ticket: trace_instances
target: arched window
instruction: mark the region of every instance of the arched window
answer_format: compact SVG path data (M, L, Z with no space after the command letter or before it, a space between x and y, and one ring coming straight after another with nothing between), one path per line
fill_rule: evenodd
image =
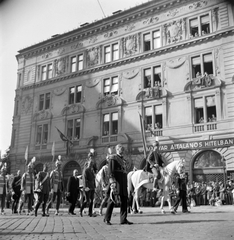
M196 159L194 163L194 167L195 169L200 168L210 168L219 167L223 167L223 162L221 160L221 155L218 153L214 151L204 151L206 152L202 152Z

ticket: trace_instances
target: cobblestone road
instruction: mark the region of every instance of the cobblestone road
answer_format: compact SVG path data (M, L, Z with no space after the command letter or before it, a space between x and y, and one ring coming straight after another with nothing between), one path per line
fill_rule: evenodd
M38 239L43 240L57 240L88 239L119 239L124 240L133 239L135 240L142 239L173 240L181 239L223 240L234 240L234 205L215 207L207 206L193 207L190 214L185 214L181 213L181 206L178 210L178 214L174 215L170 214L167 207L164 208L168 212L164 215L161 214L159 208L143 208L144 213L133 215L129 214L128 219L135 223L132 225L119 225L119 209L115 209L111 226L105 225L101 216L93 217L85 216L81 217L68 215L66 209L62 209L59 216L55 216L52 210L49 217L42 217L39 213L37 217L22 215L12 215L10 210L6 210L6 215L0 215L0 239L7 240L34 240Z

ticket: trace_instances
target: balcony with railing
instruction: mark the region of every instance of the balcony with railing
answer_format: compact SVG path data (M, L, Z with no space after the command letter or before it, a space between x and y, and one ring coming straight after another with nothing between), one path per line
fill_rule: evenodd
M198 132L211 131L217 130L217 122L206 122L208 123L203 123L195 124L194 127L194 132Z

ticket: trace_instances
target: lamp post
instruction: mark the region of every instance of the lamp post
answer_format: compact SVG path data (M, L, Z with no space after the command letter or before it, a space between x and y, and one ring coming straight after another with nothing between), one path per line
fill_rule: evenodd
M225 159L222 155L221 161L223 164L223 170L224 184L225 189L226 187L226 179L225 166Z

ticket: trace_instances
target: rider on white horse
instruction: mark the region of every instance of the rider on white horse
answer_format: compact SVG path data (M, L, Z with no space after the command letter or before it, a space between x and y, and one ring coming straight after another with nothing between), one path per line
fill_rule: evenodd
M159 152L159 141L157 140L156 139L153 143L153 151L150 152L147 158L147 165L150 164L151 171L153 172L154 178L154 190L156 189L158 185L158 181L161 177L160 168L162 168L164 164L164 163L161 156Z

